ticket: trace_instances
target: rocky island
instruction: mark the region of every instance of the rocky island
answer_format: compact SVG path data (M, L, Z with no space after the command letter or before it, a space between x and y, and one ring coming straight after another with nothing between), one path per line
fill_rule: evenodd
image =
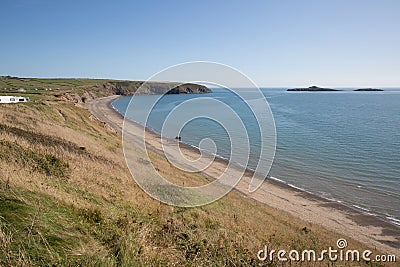
M357 89L353 91L368 91L366 92L371 91L385 91L383 89L369 88L360 88L362 89Z
M323 88L315 86L311 86L307 88L296 88L286 90L288 91L306 91L317 92L334 91L341 91L343 90L328 88Z

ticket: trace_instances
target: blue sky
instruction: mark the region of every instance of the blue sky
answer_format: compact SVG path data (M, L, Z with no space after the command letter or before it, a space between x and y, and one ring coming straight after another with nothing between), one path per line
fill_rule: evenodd
M182 0L160 1L104 1L4 0L1 6L0 24L2 28L0 43L0 74L27 77L83 77L145 80L158 71L175 64L195 60L220 62L239 69L255 81L259 86L268 87L307 86L312 84L341 87L364 86L400 87L400 1L394 0L307 0L221 1L186 1Z

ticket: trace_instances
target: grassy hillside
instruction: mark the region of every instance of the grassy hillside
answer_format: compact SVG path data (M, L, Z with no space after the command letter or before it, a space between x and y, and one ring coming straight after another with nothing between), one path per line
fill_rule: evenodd
M23 78L8 76L0 76L0 94L7 95L23 94L35 99L39 96L45 97L53 96L61 100L66 100L81 104L100 96L105 96L114 94L119 95L133 95L142 85L141 94L162 94L167 92L175 94L184 93L206 93L211 91L206 87L201 85L189 83L179 84L180 83L149 82L143 85L143 81L125 81L101 79L83 79L59 78L55 79L37 78Z
M8 76L0 76L0 90L11 90L23 88L25 89L32 90L36 89L41 90L50 89L57 90L61 90L75 88L81 86L88 86L95 85L107 82L113 80L99 79L78 79L64 78L66 79L58 78L54 79L36 78L23 78Z
M215 203L200 208L176 208L159 203L140 190L131 177L124 160L120 138L101 122L93 118L90 113L67 99L62 99L53 92L44 91L31 102L0 106L0 266L43 265L92 266L166 266L170 265L203 266L253 266L259 264L256 255L265 245L280 249L310 249L321 250L334 245L339 235L294 218L280 211L262 205L233 192ZM180 173L172 168L164 159L155 154L151 154L154 164L166 173L180 174L183 179L204 179L198 176ZM351 247L365 250L365 246L347 238ZM267 266L276 266L277 262L259 262ZM64 89L80 95L68 86L69 79ZM104 92L91 92L94 96L108 94ZM359 263L366 266L376 266L372 264ZM327 261L324 266L334 266Z

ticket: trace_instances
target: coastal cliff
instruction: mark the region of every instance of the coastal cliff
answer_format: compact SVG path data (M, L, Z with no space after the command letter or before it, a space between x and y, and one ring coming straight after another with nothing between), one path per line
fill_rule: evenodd
M52 95L60 100L73 102L79 104L86 103L96 98L112 95L122 95L147 94L151 95L160 94L188 94L211 93L210 89L203 85L189 83L167 82L122 81L120 80L98 79L64 78L47 79L49 78L24 78L9 76L0 76L0 92L14 94L18 92L23 92L30 95Z
M173 94L193 94L208 93L213 92L205 86L196 84L188 83L184 83L182 84L178 83L156 82L147 83L140 81L113 81L91 86L82 88L85 92L80 94L72 93L66 93L66 97L72 97L75 102L81 102L85 103L89 101L94 99L99 96L116 95L120 95L125 96L138 94L142 95Z
M136 93L143 94L148 94L152 95L157 94L190 94L205 93L209 93L212 91L205 86L196 84L188 83L179 84L181 83L157 82L152 82L130 81L117 81L115 82L107 82L96 86L97 89L104 90L113 94L122 95L132 95ZM140 88L140 92L137 92L139 88Z

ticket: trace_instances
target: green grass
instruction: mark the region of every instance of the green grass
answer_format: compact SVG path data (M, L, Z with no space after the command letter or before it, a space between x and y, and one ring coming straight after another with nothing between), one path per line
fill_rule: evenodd
M125 250L122 240L126 235L130 235L135 230L128 227L123 217L112 219L103 217L100 210L91 208L83 209L59 203L51 197L17 188L10 190L2 183L0 190L0 220L1 230L4 235L9 237L9 241L2 244L3 249L0 254L0 265L4 266L19 263L23 254L23 263L36 266L41 265L68 265L73 266L78 265L82 266L91 265L114 266L123 261L133 262L124 258L134 258L131 254L126 255L120 252ZM79 248L90 242L95 251L79 251ZM141 262L135 259L136 264Z
M62 78L23 78L7 76L0 76L0 93L5 94L17 94L27 96L31 96L36 99L36 95L59 96L68 93L69 95L74 94L75 102L86 102L88 96L87 93L92 94L88 97L93 98L93 94L98 97L114 94L123 95L129 95L134 93L143 85L143 81L130 81L103 79L84 79ZM199 85L187 83L174 87L180 83L153 82L151 83L147 83L143 88L144 91L159 94L167 93L167 90L172 89L168 93L174 92L175 93L185 93L197 91L202 92L207 92L209 88ZM18 91L23 88L23 91ZM76 99L81 97L83 99Z
M62 259L69 258L68 251L79 244L80 240L79 230L75 227L70 227L68 221L72 220L73 210L56 204L56 202L47 196L16 188L12 190L8 189L2 183L1 188L1 202L0 211L2 231L11 237L8 244L3 244L4 254L0 255L0 264L5 265L17 262L22 253L25 263L29 263L35 265L55 264L62 263Z
M37 88L39 92L40 91L46 91L45 89L60 90L68 89L76 87L85 86L95 85L105 83L113 80L101 79L85 79L63 78L59 78L55 79L51 78L23 78L2 76L0 79L0 91L7 91L16 90L22 88L35 92Z
M27 149L21 146L17 143L8 141L0 140L0 147L1 151L6 152L0 154L0 160L16 163L23 168L29 168L33 171L37 171L49 176L54 176L60 178L67 178L69 165L65 162L59 158L51 154L47 154L39 153L33 150Z
M64 78L23 78L7 76L0 76L0 94L5 95L15 95L29 97L31 101L38 102L42 100L53 101L65 96L78 99L85 93L89 93L93 96L102 96L113 93L113 90L118 91L118 89L114 88L116 84L123 81L104 79L86 79ZM141 83L139 82L133 82L125 81L129 86L129 90L135 91ZM109 91L103 89L103 84L108 84ZM127 93L127 90L122 90L121 92ZM74 101L77 102L81 101L79 100ZM21 92L20 89L24 89Z

